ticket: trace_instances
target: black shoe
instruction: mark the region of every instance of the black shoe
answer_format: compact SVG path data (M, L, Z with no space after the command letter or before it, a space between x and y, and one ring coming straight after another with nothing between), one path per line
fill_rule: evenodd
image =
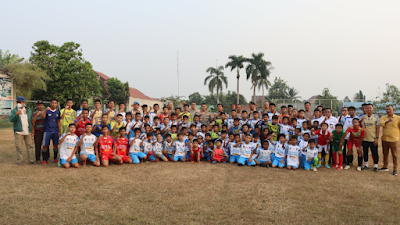
M389 171L388 168L382 167L382 168L378 170L380 171L385 171L385 172Z
M238 166L243 166L243 164L239 163L238 162Z
M397 175L397 171L395 169L392 174L395 175Z
M369 170L369 167L365 166L361 169L364 170Z
M374 172L379 172L379 169L375 167L374 170Z

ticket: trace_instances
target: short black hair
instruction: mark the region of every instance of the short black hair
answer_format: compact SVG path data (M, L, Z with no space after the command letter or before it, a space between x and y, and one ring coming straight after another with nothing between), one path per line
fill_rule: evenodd
M310 139L309 138L308 143L315 143L315 139Z
M272 116L273 121L274 119L278 119L280 118L276 115Z
M343 127L343 125L339 123L335 125L335 128L340 127L344 128Z
M88 104L88 100L86 99L82 99L81 101L81 105L83 102L87 102Z
M70 123L68 127L75 126L75 127L77 126L73 123L71 123L71 125Z
M119 133L121 130L125 130L126 132L126 128L125 127L121 127L120 129L119 127Z
M89 125L93 126L92 125L92 123L87 123L86 122L85 127Z
M70 101L74 101L70 98L69 97L66 101L66 102Z
M57 99L54 98L50 100L50 102L54 101L58 102Z
M93 102L95 103L99 102L100 103L102 102L98 99L97 99Z
M89 113L89 109L85 108L81 110L83 111L81 112L85 111L88 111Z

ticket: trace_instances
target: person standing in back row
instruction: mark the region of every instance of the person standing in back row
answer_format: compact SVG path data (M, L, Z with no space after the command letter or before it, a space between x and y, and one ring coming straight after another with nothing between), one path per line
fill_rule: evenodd
M38 101L36 104L37 109L38 110L33 113L32 118L32 123L34 130L33 128L32 134L34 137L35 148L36 164L40 164L41 154L41 150L44 133L44 124L45 120L41 118L41 117L44 112L44 105L42 101Z
M50 101L50 107L47 107L44 113L43 112L41 118L46 120L45 121L45 130L43 140L43 145L42 156L43 158L42 165L47 165L48 161L50 157L49 148L50 142L52 139L53 147L54 158L53 163L58 163L57 157L58 155L58 146L59 138L61 135L61 120L60 122L61 117L60 112L57 108L58 104L58 102L55 98Z
M383 129L382 140L382 146L384 158L384 164L380 171L388 171L389 150L391 150L393 161L393 170L392 174L397 176L398 159L398 155L397 150L400 132L400 117L394 114L394 109L392 105L386 106L386 111L387 115L383 116L380 121L380 125Z
M28 159L31 164L35 163L34 162L33 153L33 146L31 133L32 131L32 122L31 124L32 117L32 113L30 109L25 107L25 98L20 96L17 99L17 107L12 109L9 117L9 121L13 123L13 127L15 140L15 144L17 156L17 162L18 166L23 166L23 158L21 142L25 142L24 143L27 149Z
M373 155L374 167L374 171L377 172L379 171L378 168L379 157L378 152L378 144L380 129L380 123L379 118L375 115L373 113L373 106L371 103L367 103L369 104L366 104L366 110L367 114L361 118L362 124L363 127L365 132L365 136L363 139L362 143L364 159L364 166L362 170L370 169L369 168L369 163L368 165L369 156L368 158L369 149L371 149L372 157Z

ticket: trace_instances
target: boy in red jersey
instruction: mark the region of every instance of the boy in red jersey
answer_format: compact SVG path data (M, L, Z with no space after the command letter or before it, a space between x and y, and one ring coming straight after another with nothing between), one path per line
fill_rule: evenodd
M314 135L318 135L318 156L319 162L317 166L317 168L321 167L322 155L323 154L321 154L324 149L325 153L325 166L326 168L330 168L329 163L328 165L329 159L329 141L331 133L328 130L328 124L324 122L324 123L321 124L321 129L320 129L316 131L313 128L311 134Z
M76 125L76 129L75 134L79 137L85 133L86 131L86 125L87 123L91 123L91 121L89 118L89 111L87 108L83 109L82 110L80 116L75 119L74 124Z
M201 163L202 156L202 152L200 147L199 146L199 141L196 139L194 139L192 145L191 143L190 151L190 155L191 163L194 163L195 159L198 163Z
M107 125L103 125L101 130L103 134L98 138L96 144L95 143L95 148L99 148L101 155L101 162L102 166L107 167L109 164L109 159L117 164L122 164L122 160L113 150L113 139L109 134L109 130Z
M353 147L355 144L358 156L358 164L357 171L361 171L362 167L363 158L362 155L362 141L365 135L364 133L364 129L360 127L360 122L358 118L354 118L352 122L353 126L348 128L342 138L340 145L340 149L342 148L345 138L350 133L349 138L347 144L347 149L348 149L347 153L348 161L347 159L347 164L344 169L346 169L346 170L350 168L351 157L353 154Z
M120 164L124 163L128 163L130 164L132 163L132 159L128 156L128 149L129 141L127 137L126 136L126 129L125 127L121 127L119 130L119 136L115 139L114 144L114 146L116 150L117 155L121 158Z

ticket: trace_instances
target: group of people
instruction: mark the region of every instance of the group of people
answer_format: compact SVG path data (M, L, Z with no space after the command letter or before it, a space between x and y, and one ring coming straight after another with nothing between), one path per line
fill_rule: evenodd
M110 162L117 165L125 163L136 164L143 162L176 161L223 163L236 163L240 166L244 165L296 169L302 168L315 171L323 165L327 168L350 169L353 162L353 156L357 153L357 171L369 169L369 150L372 154L374 171L388 171L388 157L391 150L393 161L393 175L397 175L397 145L400 133L400 117L394 114L393 106L386 106L386 115L380 118L373 113L374 109L371 103L362 104L362 115L356 115L356 107L344 107L339 117L332 117L332 109L319 106L312 111L310 102L305 102L304 109L298 110L289 105L282 105L279 112L274 103L265 103L262 110L257 110L254 103L250 102L250 111L242 110L240 105L236 105L229 113L225 112L222 105L218 104L216 113L208 112L207 104L202 104L199 111L195 102L189 105L185 103L175 109L171 102L162 108L157 104L149 106L134 102L132 111L126 112L124 103L119 103L117 112L114 101L109 101L106 110L101 110L101 101L95 100L93 109L88 109L88 101L83 99L79 110L73 110L74 102L68 98L64 109L58 111L58 102L55 98L50 101L50 107L45 108L42 101L36 102L37 110L33 113L27 108L23 97L17 97L17 106L11 112L9 119L13 123L18 165L23 165L22 146L21 142L25 143L30 163L47 165L50 159L49 146L53 145L53 162L67 168L90 164L97 166L108 166ZM379 156L378 147L380 136L384 159L383 167L378 169ZM35 149L35 159L33 159L33 144ZM384 132L380 135L380 127Z

